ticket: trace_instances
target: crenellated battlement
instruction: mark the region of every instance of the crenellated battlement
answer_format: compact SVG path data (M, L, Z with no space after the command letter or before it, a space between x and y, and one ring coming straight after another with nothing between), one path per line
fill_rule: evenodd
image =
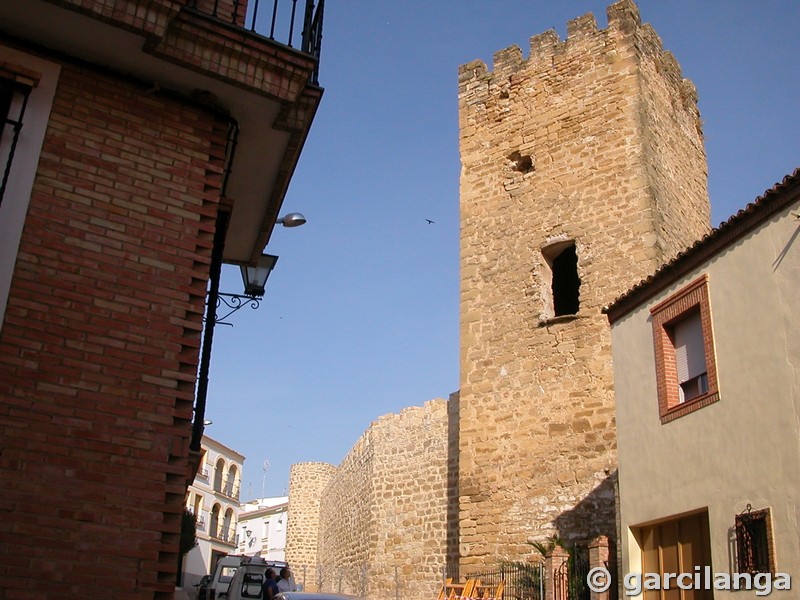
M592 13L588 13L573 20L570 20L567 24L567 41L574 41L595 35L598 31L596 20Z
M606 11L607 15L609 29L617 30L623 32L633 32L642 24L638 7L632 0L621 0L608 6Z
M554 29L530 37L529 57L525 58L519 46L513 45L494 53L491 72L480 59L463 65L459 70L460 95L468 95L470 104L479 103L483 100L489 100L498 89L507 90L505 83L512 75L517 74L521 77L567 62L590 53L596 61L617 62L628 60L631 52L635 53L643 60L652 60L675 89L676 95L689 101L697 96L692 83L684 80L680 67L670 52L664 50L660 38L649 24L642 24L638 7L632 0L621 0L607 7L608 27L600 30L592 12L567 22L567 37L563 41Z
M612 473L616 462L613 382L608 325L601 307L706 233L709 223L705 157L696 92L651 26L643 23L633 0L620 0L607 8L608 26L601 30L591 13L569 21L564 41L552 30L531 37L528 59L516 45L494 53L492 72L480 60L467 64L459 71L461 319L461 375L459 391L458 517L461 572L478 571L497 557L522 556L531 542L557 534L566 541L587 540L601 534L614 538L616 526ZM570 284L571 307L555 307Z

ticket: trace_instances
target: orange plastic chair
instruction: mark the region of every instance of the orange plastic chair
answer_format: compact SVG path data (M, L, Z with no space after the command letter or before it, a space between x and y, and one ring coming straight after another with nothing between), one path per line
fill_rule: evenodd
M452 583L452 578L447 578L444 583L438 595L437 600L446 600L449 596L448 592L450 587Z

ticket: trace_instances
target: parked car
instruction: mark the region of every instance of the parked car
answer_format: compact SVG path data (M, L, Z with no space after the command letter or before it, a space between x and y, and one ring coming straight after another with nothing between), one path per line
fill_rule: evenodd
M228 555L218 560L208 588L208 600L220 600L227 593L229 585L233 578L236 572L242 564L259 564L271 567L277 572L282 568L289 565L284 561L269 561L261 558L242 555Z
M232 578L239 566L244 556L232 555L221 557L217 562L214 571L211 577L211 581L208 587L208 600L215 600L225 593Z

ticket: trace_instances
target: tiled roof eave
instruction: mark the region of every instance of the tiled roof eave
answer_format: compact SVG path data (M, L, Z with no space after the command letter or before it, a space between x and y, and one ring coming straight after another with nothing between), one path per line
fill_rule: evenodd
M800 167L754 201L739 211L688 248L616 299L603 310L612 324L638 306L670 285L675 281L703 264L713 256L763 223L776 213L784 209L800 199Z

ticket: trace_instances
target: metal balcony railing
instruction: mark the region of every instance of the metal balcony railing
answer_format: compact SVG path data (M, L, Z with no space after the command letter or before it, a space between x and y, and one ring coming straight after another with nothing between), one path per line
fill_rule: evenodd
M191 0L190 6L199 12L206 14L234 26L248 29L252 32L293 48L296 41L296 32L299 25L297 0L272 0L272 10L271 15L267 12L269 7L259 7L260 0ZM302 17L302 29L300 33L300 44L296 49L316 59L316 66L311 80L314 85L318 83L319 61L321 50L324 7L324 0L305 0L305 6ZM262 0L267 5L269 0Z
M227 497L238 500L240 490L238 481L231 481L226 479L222 481L215 481L213 487L214 491Z
M219 530L210 532L210 537L217 540L231 544L238 545L238 536L233 529L227 530L220 528Z

